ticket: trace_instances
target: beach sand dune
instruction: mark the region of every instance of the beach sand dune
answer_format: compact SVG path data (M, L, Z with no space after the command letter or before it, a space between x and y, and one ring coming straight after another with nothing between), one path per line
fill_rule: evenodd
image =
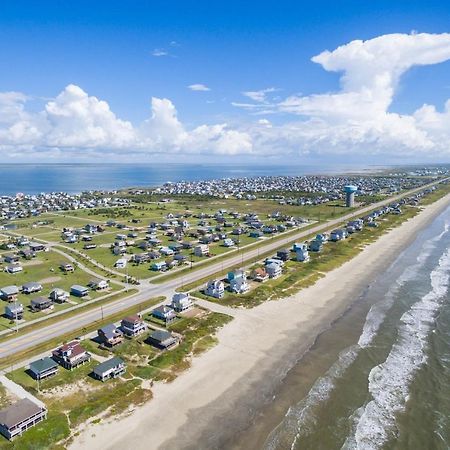
M123 419L86 426L69 448L73 450L84 449L173 449L185 448L200 449L216 448L220 433L232 434L234 429L257 412L256 404L264 399L264 395L270 392L270 385L281 379L292 364L292 356L299 357L310 347L318 335L347 310L356 299L359 293L415 238L416 234L434 219L449 203L450 195L427 207L418 215L381 237L349 262L327 274L314 285L286 299L267 302L251 310L239 310L234 320L218 332L219 344L202 356L195 358L191 368L169 384L156 383L153 389L154 395L152 400ZM259 393L260 399L255 398L255 392Z

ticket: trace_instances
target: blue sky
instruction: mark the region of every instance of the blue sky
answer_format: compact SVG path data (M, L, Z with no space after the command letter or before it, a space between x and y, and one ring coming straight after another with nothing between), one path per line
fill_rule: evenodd
M3 65L0 75L0 91L22 93L27 97L25 109L31 113L38 112L69 85L75 85L88 95L107 102L116 117L137 126L151 116L151 98L168 99L176 109L178 119L186 132L203 125L226 124L227 129L248 133L252 136L252 151L247 146L242 153L274 157L286 155L268 151L269 143L260 151L249 129L253 121L268 120L276 127L297 120L316 119L316 112L306 115L280 108L267 114L233 104L250 101L242 92L274 88L266 97L272 106L292 96L302 97L339 91L341 72L328 71L310 59L326 50L332 51L355 40L369 40L393 33L424 33L437 34L449 32L450 2L392 1L334 1L220 2L166 1L126 1L68 2L56 1L17 1L0 4L0 49ZM401 76L388 108L389 112L411 115L425 104L434 105L441 113L450 94L450 61L445 57L442 62L412 67ZM5 141L6 156L20 159L21 153L46 155L50 147L54 149L53 157L64 159L66 154L89 158L109 149L106 139L102 144L62 145L40 140ZM141 144L140 157L165 152L154 142L163 140L152 131L152 143ZM302 148L301 156L328 152L326 143L321 151L315 143L313 151L302 141L293 145L292 153L299 156L296 145ZM222 148L216 152L204 144L195 154L228 154ZM120 160L122 150L127 150L127 145L113 144L115 156ZM188 86L202 83L209 91L192 91ZM434 156L429 153L413 152L420 160ZM175 153L184 154L190 152L178 149ZM440 150L439 159L446 159ZM361 144L355 152L361 152Z

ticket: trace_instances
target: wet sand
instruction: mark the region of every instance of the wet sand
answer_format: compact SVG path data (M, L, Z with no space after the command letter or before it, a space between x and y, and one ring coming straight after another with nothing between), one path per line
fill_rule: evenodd
M69 448L74 449L120 449L124 448L145 449L201 449L226 448L234 436L248 426L257 416L260 407L270 401L273 389L286 375L289 370L311 346L319 334L351 307L358 295L415 237L417 233L432 221L449 203L450 195L427 207L418 215L381 237L349 262L327 274L314 285L286 299L267 302L253 309L236 311L235 319L218 333L219 344L210 351L194 360L191 368L169 384L158 383L153 387L154 398L125 418L86 426Z

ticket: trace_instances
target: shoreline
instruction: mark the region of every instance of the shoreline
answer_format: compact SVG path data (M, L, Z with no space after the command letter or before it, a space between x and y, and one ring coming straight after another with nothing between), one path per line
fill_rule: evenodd
M116 449L132 446L136 449L163 448L215 448L214 443L223 439L223 430L213 425L221 421L227 426L228 435L241 431L259 409L256 403L267 402L273 386L282 379L290 368L307 352L318 336L357 301L357 295L405 248L414 240L418 232L427 226L450 203L450 194L427 206L417 215L382 236L355 257L327 274L313 285L286 299L266 302L250 310L236 310L235 319L218 332L219 343L206 353L193 359L192 367L169 384L156 383L153 389L153 399L124 418L110 420L104 423L86 425L80 434L68 448L74 449ZM256 389L258 394L258 399L248 394ZM239 431L233 426L240 426Z

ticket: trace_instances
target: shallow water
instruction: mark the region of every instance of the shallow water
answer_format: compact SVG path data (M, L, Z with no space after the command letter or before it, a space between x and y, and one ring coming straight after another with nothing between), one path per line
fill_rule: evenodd
M260 411L250 427L233 438L225 447L237 449L268 449L273 450L328 449L450 449L450 321L449 283L450 269L450 209L448 209L421 233L410 247L356 299L353 307L328 330L320 335L313 347L289 372L274 393L273 401Z

